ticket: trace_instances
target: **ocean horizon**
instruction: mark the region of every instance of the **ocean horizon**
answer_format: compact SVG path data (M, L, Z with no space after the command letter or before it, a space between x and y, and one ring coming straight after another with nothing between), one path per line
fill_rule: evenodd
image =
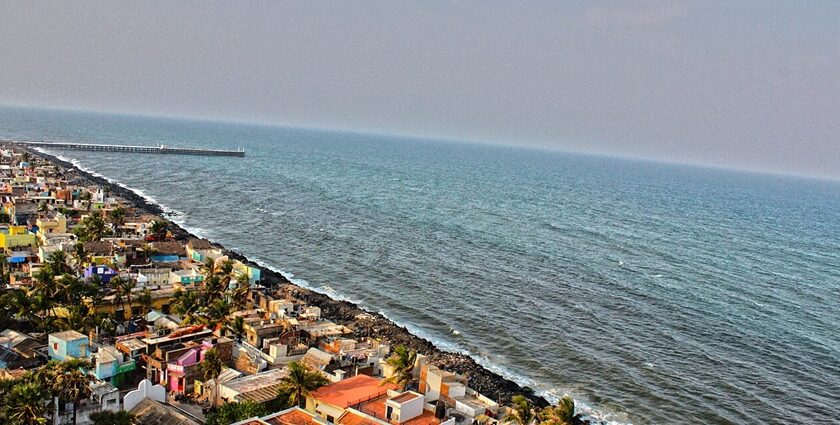
M835 386L840 380L840 313L835 305L840 288L840 183L836 181L516 147L286 127L2 107L0 111L0 138L227 148L245 147L245 159L64 151L49 152L133 190L161 206L175 223L285 274L296 283L381 313L444 349L469 354L486 367L552 398L571 393L588 415L612 423L783 423L840 418Z

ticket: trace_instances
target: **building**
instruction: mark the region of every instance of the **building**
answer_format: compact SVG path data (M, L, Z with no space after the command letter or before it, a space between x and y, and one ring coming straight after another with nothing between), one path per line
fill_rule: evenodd
M230 425L327 425L327 423L318 417L298 407L293 407L288 409L259 418L253 417Z
M34 233L30 233L25 226L10 226L6 228L0 228L0 247L7 250L11 250L23 248L35 249L37 245L36 240L36 236Z
M48 353L51 360L56 360L63 361L72 358L87 358L90 353L90 344L87 336L74 330L69 330L61 332L50 334L48 338Z
M219 388L220 392L220 399L229 402L233 402L252 401L258 403L267 403L277 398L279 389L282 384L282 379L290 374L287 368L269 370L252 375L247 375L221 383Z
M336 419L340 417L346 409L361 402L379 397L396 388L392 383L383 385L381 379L365 375L359 375L322 387L314 391L306 399L306 410L331 423L336 423Z
M134 371L136 366L135 360L126 356L116 348L112 346L100 346L92 356L93 368L92 372L93 376L100 380L104 380L117 387L121 386L126 380L130 372Z
M114 270L107 266L103 265L93 265L85 268L83 274L85 279L89 281L94 278L94 276L98 277L98 278L102 284L108 284L112 278L118 275L117 271Z
M179 285L184 288L192 288L204 281L205 275L192 268L187 269L170 270L169 279L169 283L172 285Z

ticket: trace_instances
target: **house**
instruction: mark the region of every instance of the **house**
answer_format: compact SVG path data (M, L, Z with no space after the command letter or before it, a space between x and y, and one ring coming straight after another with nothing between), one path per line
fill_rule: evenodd
M140 269L137 269L137 279L138 285L141 285L145 287L154 286L164 286L170 284L170 272L173 271L169 268L144 268Z
M292 407L285 410L265 416L261 418L253 417L230 425L327 425L327 422L312 414L298 407Z
M7 250L12 250L18 248L24 248L35 249L37 245L36 240L36 236L34 233L30 233L25 226L9 226L6 228L0 228L0 247Z
M172 285L179 285L184 288L192 288L204 281L205 275L194 268L185 269L171 270L169 274L169 283Z
M0 369L4 368L19 368L30 369L38 366L46 361L43 352L47 345L26 334L9 329L0 332L0 344L13 352L13 354L7 354L5 367L0 365Z
M149 255L149 259L153 262L178 262L185 254L184 246L177 242L153 242L151 245L151 252Z
M231 364L233 341L225 337L212 338L211 331L200 326L179 329L164 337L154 338L145 338L141 341L146 344L146 353L140 355L145 364L148 378L157 383L166 383L169 391L177 393L184 393L193 391L194 380L200 376L199 364L204 358L206 351L212 348L216 348L223 363L227 365Z
M346 410L338 419L336 423L342 425L358 425L362 424L377 425L454 425L455 421L454 417L449 417L445 411L437 411L427 407L423 395L413 391L400 392L394 391L387 391L386 393L368 400L362 400Z
M95 277L93 276L97 276L102 284L108 284L112 278L118 275L116 271L107 266L101 265L92 265L84 269L84 277L88 282Z
M460 413L471 418L486 414L497 414L499 407L498 403L467 387L467 380L464 376L449 372L432 365L424 364L421 368L420 375L419 392L424 394L426 402L431 403L440 400Z
M172 405L159 401L148 398L145 398L137 404L127 411L133 415L137 424L176 425L199 425L204 423L183 410L179 409Z
M104 345L98 348L97 352L93 354L91 358L94 366L92 372L93 376L100 380L107 380L113 385L119 387L127 378L129 373L135 369L135 360L126 356L115 347Z
M306 401L306 410L331 423L336 423L336 419L340 417L346 409L362 401L374 399L397 387L391 383L382 385L382 380L366 375L356 375L356 376L319 388L308 395Z
M104 265L113 266L114 258L114 247L112 243L108 241L91 241L89 242L85 242L83 246L85 252L88 256L90 263L97 265Z
M208 258L215 260L212 256L218 257L222 255L221 250L214 248L210 242L204 239L191 238L186 245L186 252L187 256L190 260L203 263Z
M36 221L36 225L38 228L38 233L43 235L52 234L62 234L67 233L67 220L66 216L60 213L54 213L43 217L39 217Z
M69 330L48 335L48 352L50 359L62 361L72 358L87 358L90 353L90 344L87 336L75 330Z
M221 383L219 387L220 393L220 399L229 402L241 402L246 400L258 403L266 403L277 398L279 389L282 384L281 380L290 374L287 368L280 369L273 369L255 374L251 375L247 375Z

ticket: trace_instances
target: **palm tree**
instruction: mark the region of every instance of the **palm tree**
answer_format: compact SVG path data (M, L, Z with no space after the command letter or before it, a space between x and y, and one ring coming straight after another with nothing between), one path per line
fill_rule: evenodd
M91 206L91 201L92 197L91 193L87 191L84 191L80 193L79 198L81 200L85 203L87 211L88 210L90 210Z
M74 246L73 251L73 255L75 260L78 264L78 268L82 268L88 260L89 256L84 247L84 243L79 241Z
M0 414L8 420L10 424L35 424L44 425L48 423L46 416L48 411L47 402L49 395L47 390L36 382L23 382L13 386L6 397L4 397L4 406L0 407Z
M152 294L150 288L145 288L138 296L138 301L141 305L143 309L143 315L145 316L151 310L153 302Z
M224 329L230 321L230 316L231 310L230 305L224 298L217 298L206 308L206 314L203 318L207 325L208 325L215 329Z
M546 406L537 416L537 417L541 425L572 425L574 420L575 412L575 403L572 397L567 394L561 398L556 406Z
M308 369L307 366L299 362L292 362L288 365L289 375L281 379L281 385L278 391L279 396L289 394L289 402L295 405L301 406L305 403L306 397L310 396L311 392L326 384L330 381L324 376L320 372Z
M151 222L150 231L158 240L162 240L166 239L168 229L168 225L166 221L156 219Z
M77 368L69 370L60 376L57 382L62 386L61 396L64 400L73 402L73 410L72 423L75 425L77 421L77 410L80 403L91 395L90 384L94 379L92 376Z
M118 306L126 306L120 302L125 298L128 308L128 312L124 311L123 320L127 312L130 319L131 315L131 294L136 285L136 281L131 278L124 279L116 275L115 277L111 278L108 284L115 296L115 304Z
M226 292L231 302L234 310L240 310L246 307L248 300L248 294L250 289L248 275L242 274L237 279L236 287Z
M536 419L534 410L531 402L525 397L521 395L517 395L512 398L513 406L511 411L505 419L504 423L522 425L532 425Z
M204 359L199 366L205 383L206 383L213 379L215 385L214 392L214 400L213 404L214 406L218 405L219 393L220 384L218 378L221 373L223 367L223 363L216 348L211 348L205 352Z
M392 375L383 381L383 384L388 383L397 384L403 391L407 388L409 384L414 378L413 374L417 357L417 353L414 349L409 351L404 345L400 345L395 348L393 355L385 361L393 370Z
M195 320L196 313L200 307L199 297L195 291L185 291L177 290L173 295L173 301L171 304L171 310L182 318L182 323L186 324L191 323Z
M60 275L64 273L68 273L72 271L72 269L67 263L67 258L66 253L62 250L58 250L51 253L48 257L46 262L46 266L53 275Z
M120 206L118 206L109 212L109 221L111 222L114 232L117 236L121 235L120 226L125 225L125 210Z
M231 329L236 336L238 342L241 342L245 329L245 322L243 316L236 316L233 320L230 325Z

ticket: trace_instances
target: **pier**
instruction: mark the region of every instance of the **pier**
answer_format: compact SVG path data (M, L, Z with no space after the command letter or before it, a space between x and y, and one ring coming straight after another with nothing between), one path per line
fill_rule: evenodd
M244 149L234 150L226 150L186 147L174 147L162 145L156 146L123 145L113 144L98 144L34 141L9 140L4 142L25 146L52 149L110 152L141 153L152 154L192 155L211 156L244 157L245 153Z

